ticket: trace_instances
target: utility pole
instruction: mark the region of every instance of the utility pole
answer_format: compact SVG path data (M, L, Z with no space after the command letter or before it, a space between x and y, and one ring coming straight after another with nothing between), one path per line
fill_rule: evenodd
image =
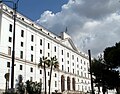
M11 74L11 91L14 91L14 68L15 62L14 64L15 60L15 38L16 24L16 13L18 6L18 4L19 0L17 0L17 2L6 0L0 0L0 3L4 2L8 2L13 4L13 12L14 10L13 21L14 21L13 24L13 41L12 54L12 61Z
M92 72L91 65L91 54L90 50L88 50L89 60L90 72L91 82L91 86L92 94L96 94L94 93L93 82Z

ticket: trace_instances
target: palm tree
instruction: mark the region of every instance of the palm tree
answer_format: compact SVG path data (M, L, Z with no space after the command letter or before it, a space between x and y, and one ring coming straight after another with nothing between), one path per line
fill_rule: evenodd
M56 58L56 55L55 57L51 57L49 62L51 67L50 69L50 73L49 84L49 94L50 94L51 83L51 79L53 66L55 66L53 67L58 69L59 68L59 64Z
M44 74L45 86L45 94L46 94L46 67L48 66L49 67L50 66L49 61L49 59L48 58L43 56L44 57L40 58L40 64L39 62L38 67L43 67L44 69Z

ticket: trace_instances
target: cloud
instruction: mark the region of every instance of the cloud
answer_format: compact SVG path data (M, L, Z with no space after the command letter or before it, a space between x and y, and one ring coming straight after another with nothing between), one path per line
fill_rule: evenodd
M52 11L45 11L37 21L39 24L45 27L51 31L57 34L58 34L61 32L65 31L65 28L68 27L68 34L72 36L73 40L80 50L86 52L87 54L87 50L90 49L91 49L93 56L97 57L96 56L100 53L103 52L103 51L106 47L113 46L115 43L120 41L120 36L119 38L120 32L120 17L119 13L120 5L119 1L115 0L69 0L67 4L65 4L61 7L61 11L57 13L53 13Z

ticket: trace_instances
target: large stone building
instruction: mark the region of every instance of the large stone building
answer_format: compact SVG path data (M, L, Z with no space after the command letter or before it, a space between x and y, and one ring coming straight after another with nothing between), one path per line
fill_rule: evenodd
M67 91L75 92L73 91L80 92L78 91L86 92L91 90L90 83L90 77L88 72L89 64L88 56L78 50L74 44L70 36L64 32L62 32L60 36L56 35L52 33L48 30L38 25L29 19L19 13L17 13L16 21L15 40L15 67L14 65L15 71L14 83L15 85L18 78L18 74L23 76L23 80L24 82L28 80L36 81L38 82L41 80L43 84L42 89L43 93L44 91L44 71L42 68L38 68L38 64L40 59L40 57L44 56L47 57L52 57L56 56L59 63L59 70L53 70L52 77L52 83L51 92L55 92L55 90L58 90L58 92L69 92ZM5 90L5 86L6 81L4 75L9 72L11 75L11 62L13 38L13 30L14 24L13 16L14 12L11 8L6 5L1 3L0 6L0 91ZM48 90L49 72L50 68L47 68L47 92ZM9 79L9 89L10 87L10 81Z

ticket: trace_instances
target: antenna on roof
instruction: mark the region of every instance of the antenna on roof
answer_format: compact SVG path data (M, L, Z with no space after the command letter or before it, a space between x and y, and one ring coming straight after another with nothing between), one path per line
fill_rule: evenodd
M66 26L65 33L67 33L68 29Z

